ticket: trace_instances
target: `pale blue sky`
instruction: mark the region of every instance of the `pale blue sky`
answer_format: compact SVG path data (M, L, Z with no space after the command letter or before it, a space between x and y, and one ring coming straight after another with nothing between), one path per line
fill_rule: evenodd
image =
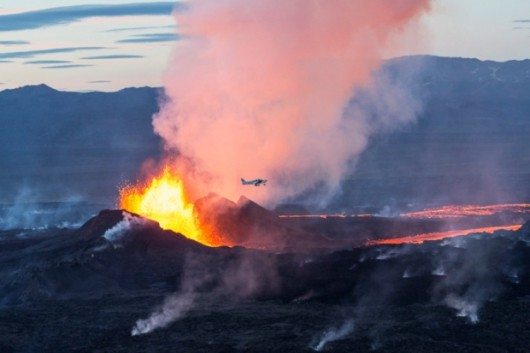
M435 0L433 10L424 20L428 32L425 50L437 55L467 57L474 57L484 60L488 59L499 61L530 59L530 0ZM514 22L525 20L529 22Z
M171 48L178 40L174 21L170 14L174 1L124 0L0 0L0 90L31 84L45 83L57 89L70 90L98 90L111 91L130 86L160 86L162 73L167 63ZM498 61L530 59L530 0L433 0L434 10L422 19L421 25L412 29L420 32L420 40L416 39L400 50L386 53L387 56L414 54L429 54L447 56L474 57Z

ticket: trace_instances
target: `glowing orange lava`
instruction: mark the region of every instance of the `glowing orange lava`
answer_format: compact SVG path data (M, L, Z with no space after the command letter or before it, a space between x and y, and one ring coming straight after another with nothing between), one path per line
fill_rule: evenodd
M401 214L402 217L438 219L445 218L459 218L471 216L489 216L504 212L525 214L523 213L530 213L530 204L499 204L495 205L485 205L481 206L475 205L450 205L437 208L431 208L421 211Z
M188 238L192 239L206 245L213 246L218 245L208 237L208 232L203 232L199 221L195 213L193 204L189 202L186 196L184 185L180 177L173 172L169 168L165 168L161 175L154 177L149 183L140 183L136 185L127 185L119 189L120 198L119 203L120 208L124 209L150 219L157 221L163 229L171 230L182 234Z
M433 241L460 236L463 236L476 233L492 233L499 230L509 230L514 231L519 229L522 225L508 225L506 226L500 226L480 228L466 229L453 231L437 232L426 233L403 237L369 241L366 245L396 245L409 243L410 244L421 244L426 241Z
M368 218L373 217L373 214L365 213L361 214L353 214L349 215L343 214L291 214L279 215L279 218L319 218L323 219L332 218Z

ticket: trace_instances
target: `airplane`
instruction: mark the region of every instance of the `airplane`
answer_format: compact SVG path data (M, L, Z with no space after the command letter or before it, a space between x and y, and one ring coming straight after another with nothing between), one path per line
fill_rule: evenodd
M267 179L257 179L246 181L245 179L241 178L242 185L253 185L257 187L261 185L266 186Z

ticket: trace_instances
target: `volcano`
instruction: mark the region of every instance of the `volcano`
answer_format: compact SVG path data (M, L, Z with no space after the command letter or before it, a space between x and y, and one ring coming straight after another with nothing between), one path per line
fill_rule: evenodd
M524 351L528 341L525 331L530 294L530 222L518 229L475 234L416 244L354 246L337 229L344 229L344 222L360 222L359 229L369 229L367 221L382 232L373 231L370 236L380 236L389 230L388 219L371 218L350 219L341 217L311 218L311 227L297 219L282 218L244 197L236 203L212 194L195 202L205 218L218 229L220 236L235 242L237 246L209 247L189 239L185 235L162 229L158 223L122 210L104 210L77 229L44 229L31 236L22 236L15 230L0 233L0 273L4 284L1 289L0 332L2 352L23 352L37 349L41 352L121 352L165 351L170 346L184 352L209 351L311 351L317 347L336 352L349 351L355 346L360 351L396 352L396 347L407 347L405 351L438 351L501 350ZM132 336L140 323L155 323L164 314L165 324ZM411 228L421 221L403 220L397 229ZM340 339L324 340L327 332L344 333ZM424 220L423 228L441 226L431 220ZM223 211L213 214L205 211L213 207ZM339 330L350 325L352 330Z
M329 248L335 246L331 240L324 236L283 223L277 214L262 207L256 203L243 196L235 203L218 195L212 193L207 196L196 201L195 206L201 223L209 225L209 228L222 243L258 249L278 250L299 249L310 249Z

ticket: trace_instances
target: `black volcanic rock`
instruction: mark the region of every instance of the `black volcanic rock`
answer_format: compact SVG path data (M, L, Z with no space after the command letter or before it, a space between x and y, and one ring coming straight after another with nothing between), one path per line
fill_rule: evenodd
M120 210L105 210L84 224L80 229L67 231L60 235L51 234L47 237L41 236L35 240L31 238L6 241L7 245L16 241L17 248L11 247L11 251L17 250L22 253L27 253L28 257L15 260L14 255L7 257L24 268L23 274L4 273L4 281L6 285L3 290L4 301L17 302L41 298L61 298L98 295L122 291L147 289L154 285L175 289L187 252L208 253L211 249L186 238L180 234L169 231L162 230L157 223Z
M160 229L156 223L120 210L105 210L79 228L36 238L0 238L0 274L3 285L0 289L0 347L3 351L26 352L38 347L39 352L74 351L141 352L178 347L182 352L211 351L217 352L246 350L274 352L310 351L324 334L350 320L356 329L341 340L329 343L325 350L344 352L357 351L370 352L376 342L381 352L407 351L422 352L442 351L467 352L480 348L484 351L524 351L528 347L527 328L530 291L530 249L523 234L528 225L516 232L501 231L491 235L479 234L416 245L376 246L331 252L278 253L237 248L208 248L184 238L180 235ZM165 327L146 335L131 337L131 330L137 320L147 318L154 311L168 315L181 309L185 312ZM265 211L243 199L240 206L247 214L267 218ZM479 323L471 324L466 305L479 317Z
M530 238L530 221L528 221L520 228L519 233L520 233L522 238L526 239Z
M162 230L157 223L120 210L105 210L78 229L34 239L30 238L1 240L0 261L0 272L5 284L0 293L4 303L30 302L42 298L75 298L151 290L178 290L187 271L206 278L205 288L221 288L220 292L263 299L280 299L285 302L315 300L356 303L363 300L364 296L383 285L388 291L380 303L406 305L433 300L442 303L447 290L461 291L468 286L494 284L495 290L487 289L477 300L483 301L483 294L493 299L530 294L530 248L526 245L524 233L529 224L515 232L499 231L492 235L473 235L417 245L376 246L331 252L306 252L304 245L297 251L278 254L241 248L209 248L170 231ZM247 217L254 213L264 218L273 216L244 198L240 204ZM262 226L277 232L287 230L267 224ZM227 202L220 197L217 202ZM433 289L439 297L433 297ZM250 236L246 242L254 240Z
M105 232L113 227L124 219L124 212L128 211L112 210L101 210L97 216L92 218L82 225L80 231L88 237L97 237L102 236ZM128 213L134 217L139 217L139 216Z
M180 253L190 250L199 250L208 248L200 244L187 238L181 234L170 231L163 230L157 222L142 217L124 210L103 210L95 217L86 222L78 231L86 239L91 240L105 238L108 242L112 243L112 236L105 236L116 230L117 235L116 246L127 248L140 248L146 250L152 250L158 254L167 253L171 254Z

